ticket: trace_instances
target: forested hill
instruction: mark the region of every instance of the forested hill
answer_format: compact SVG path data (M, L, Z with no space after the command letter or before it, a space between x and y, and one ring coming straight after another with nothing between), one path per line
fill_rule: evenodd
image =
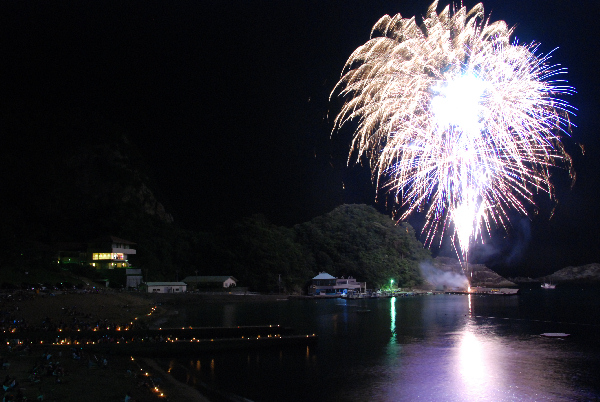
M391 279L401 286L412 286L422 282L417 262L430 258L430 252L417 240L414 229L407 223L398 224L387 216L380 213L373 207L365 205L342 205L329 213L294 227L297 242L302 245L304 252L311 258L313 271L326 271L335 276L352 276L358 279L367 281L369 287L378 288L389 284Z
M307 287L311 278L324 271L336 277L351 276L360 281L366 281L369 288L375 289L389 285L392 278L398 286L412 286L422 283L418 262L430 258L430 254L416 238L414 230L408 223L397 224L388 217L365 205L342 205L331 212L290 228L281 227L270 224L263 216L255 216L245 219L230 229L217 241L212 243L212 248L206 255L220 256L212 261L222 261L214 273L235 275L241 283L255 290L266 291L277 289L280 275L285 290L289 292L299 292Z
M420 282L417 260L430 257L408 224L397 224L388 217L365 205L343 205L326 214L292 227L275 226L259 215L210 231L183 230L154 195L156 188L149 175L152 171L124 130L101 116L84 113L49 112L36 108L15 108L0 113L0 126L5 134L5 145L0 151L0 166L3 188L0 198L0 240L2 244L0 266L20 272L30 272L32 268L55 269L58 244L70 242L85 243L101 236L112 235L135 242L137 252L130 260L134 267L143 269L147 280L177 280L189 275L235 275L241 285L260 291L279 290L279 276L286 291L295 292L305 289L312 277L324 270L335 276L352 276L361 281L366 281L369 288L380 288L394 279L395 284L409 286Z

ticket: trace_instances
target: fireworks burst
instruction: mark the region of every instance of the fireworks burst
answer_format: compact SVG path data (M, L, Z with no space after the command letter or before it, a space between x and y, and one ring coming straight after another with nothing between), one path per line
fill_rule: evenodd
M357 152L357 158L367 157L378 188L386 188L405 210L399 219L405 219L415 211L426 210L425 232L427 245L439 233L440 243L445 231L449 229L456 254L467 259L470 243L483 239L482 233L490 233L491 224L507 229L509 208L527 215L526 206L534 203L533 196L541 191L553 198L553 188L550 182L550 167L560 164L571 172L571 160L559 140L570 128L569 115L574 114L574 108L556 96L574 93L573 89L556 76L567 72L558 66L548 64L549 56L537 55L537 45L523 45L509 41L513 31L504 21L491 22L485 18L483 4L478 4L470 10L463 7L451 13L449 5L438 14L436 0L429 8L421 25L400 15L382 17L373 27L370 40L355 50L346 63L341 79L332 93L345 97L346 101L335 121L334 131L353 119L358 122L349 156Z

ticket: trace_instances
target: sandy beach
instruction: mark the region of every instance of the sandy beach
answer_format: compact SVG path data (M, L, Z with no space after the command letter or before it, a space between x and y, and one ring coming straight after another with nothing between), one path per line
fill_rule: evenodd
M65 346L57 347L51 345L28 343L27 332L58 328L65 331L90 328L98 326L122 327L133 324L137 328L151 327L156 322L163 322L169 311L166 307L157 305L155 300L148 295L104 290L99 292L77 293L42 293L26 292L4 293L0 296L1 327L3 331L15 331L12 335L23 333L23 337L6 341L0 349L1 366L5 400L83 401L131 401L208 401L205 397L192 387L178 382L160 368L154 360L112 355L96 355Z

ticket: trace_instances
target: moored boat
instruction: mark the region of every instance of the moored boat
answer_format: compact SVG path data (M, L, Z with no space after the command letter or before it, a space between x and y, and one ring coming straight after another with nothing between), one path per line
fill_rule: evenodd
M564 333L543 333L539 335L543 337L556 338L564 338L570 336L570 334Z

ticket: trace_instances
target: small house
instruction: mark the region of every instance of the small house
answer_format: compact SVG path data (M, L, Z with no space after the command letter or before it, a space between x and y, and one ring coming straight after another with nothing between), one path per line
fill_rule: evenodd
M223 288L229 288L237 286L237 279L231 276L188 276L182 280L191 288L198 289Z
M145 284L148 293L185 293L187 288L186 283L182 282L146 282Z
M321 272L312 279L312 283L308 293L314 295L323 295L330 294L328 295L345 294L349 292L358 293L362 293L366 292L366 282L357 282L355 278L351 277L345 278L336 278L325 272Z
M126 285L124 285L128 288L137 288L143 281L142 269L135 269L129 268L125 270L126 276Z
M350 292L351 293L366 293L366 282L359 282L353 277L350 276L346 278L342 277L340 278L336 278L336 284L334 288L336 291L336 293L346 294Z

